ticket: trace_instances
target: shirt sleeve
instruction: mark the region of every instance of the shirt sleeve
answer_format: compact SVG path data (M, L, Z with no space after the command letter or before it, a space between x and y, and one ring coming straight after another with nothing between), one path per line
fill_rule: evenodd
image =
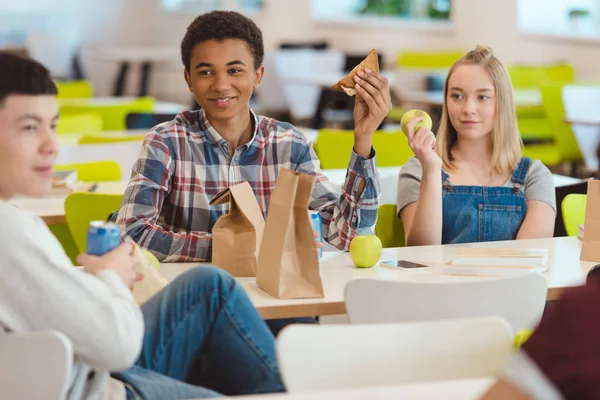
M349 164L341 194L337 193L320 169L320 162L312 146L305 143L297 163L297 171L316 175L316 180L311 199L310 208L319 211L323 221L323 236L326 241L340 250L348 251L352 239L359 234L372 234L376 222L380 196L379 177L376 167L375 153L373 149L370 158L365 158L352 151ZM364 182L364 189L359 195L359 186Z
M212 248L212 235L207 232L186 232L182 231L174 232L163 229L158 222L165 198L171 192L172 178L174 174L174 166L176 161L174 148L168 144L162 135L156 132L149 132L143 144L139 156L132 169L132 174L124 195L123 202L117 218L117 223L124 235L131 237L135 242L155 255L160 262L187 262L206 261L210 259Z
M418 201L418 197L419 193L422 176L422 168L420 162L416 157L411 157L402 167L399 174L397 189L398 193L397 198L397 206L398 214L405 207L410 204Z
M144 332L143 316L130 291L115 272L106 270L94 277L74 267L46 226L17 208L11 215L4 215L0 233L3 261L0 267L3 277L0 281L0 321L9 329L18 331L57 330L65 334L72 343L76 357L94 369L106 371L117 371L125 369L133 365L141 349Z
M525 182L524 193L526 200L536 200L544 202L550 205L556 213L556 195L553 177L552 174L546 166L538 160L534 160L530 165Z

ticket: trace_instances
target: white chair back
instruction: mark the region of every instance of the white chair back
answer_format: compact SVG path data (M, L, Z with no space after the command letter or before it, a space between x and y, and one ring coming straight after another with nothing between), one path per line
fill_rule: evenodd
M533 273L525 273L515 277L469 281L435 282L436 283L361 279L350 282L345 289L346 310L351 324L407 322L490 316L499 316L509 322L515 332L520 329L534 327L538 324L544 309L547 293L547 282L541 274Z
M565 109L565 117L575 119L573 120L590 118L597 121L600 112L600 86L596 85L592 86L588 85L567 85L562 89L563 105ZM572 129L583 157L587 169L594 171L599 170L599 162L596 151L600 142L600 127L596 126L588 126L572 124Z
M333 389L346 389L373 386L395 385L405 383L495 376L501 371L511 353L512 345L511 329L507 322L496 316L471 319L421 322L413 323L361 325L291 325L283 330L276 343L277 356L285 386L289 392L304 392Z
M0 390L4 399L37 399L60 400L65 398L68 390L73 360L73 351L71 342L63 334L53 331L14 334L16 333L0 334Z

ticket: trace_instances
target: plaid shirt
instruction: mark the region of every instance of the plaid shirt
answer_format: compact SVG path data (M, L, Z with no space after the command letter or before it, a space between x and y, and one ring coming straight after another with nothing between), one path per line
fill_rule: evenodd
M229 145L208 122L203 110L182 112L173 120L154 127L145 138L139 157L133 167L131 176L117 220L123 234L129 236L141 246L149 250L164 262L210 261L212 248L211 237L212 228L220 216L228 212L228 205L209 206L210 200L223 189L245 181L250 184L265 218L280 169L285 168L317 176L309 208L319 211L323 221L323 236L330 244L347 252L351 239L360 233L371 233L376 221L380 192L374 150L368 160L353 152L350 157L349 167L341 196L320 171L320 162L305 136L291 125L251 113L255 131L250 141L236 149L232 158L229 153ZM363 193L358 195L359 184L365 181Z

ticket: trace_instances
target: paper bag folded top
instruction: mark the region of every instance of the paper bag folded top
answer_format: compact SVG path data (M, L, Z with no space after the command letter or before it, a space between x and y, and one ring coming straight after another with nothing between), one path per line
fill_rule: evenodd
M281 169L272 195L259 254L256 281L257 285L276 298L302 298L323 297L324 295L316 244L308 208L315 180L314 176L285 169Z
M584 225L585 233L583 240L580 259L585 261L600 262L600 180L590 180L588 184L585 219Z
M237 277L256 277L257 260L264 227L264 219L253 191L247 181L223 190L211 200L210 205L224 204L229 203L229 213L221 216L214 225L212 232L212 263Z

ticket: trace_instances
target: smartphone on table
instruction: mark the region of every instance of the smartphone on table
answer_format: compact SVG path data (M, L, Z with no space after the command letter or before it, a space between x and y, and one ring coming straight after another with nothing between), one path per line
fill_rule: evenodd
M431 267L427 265L412 262L404 260L392 260L388 261L383 261L379 264L386 266L398 268L402 270L421 270L430 269Z

